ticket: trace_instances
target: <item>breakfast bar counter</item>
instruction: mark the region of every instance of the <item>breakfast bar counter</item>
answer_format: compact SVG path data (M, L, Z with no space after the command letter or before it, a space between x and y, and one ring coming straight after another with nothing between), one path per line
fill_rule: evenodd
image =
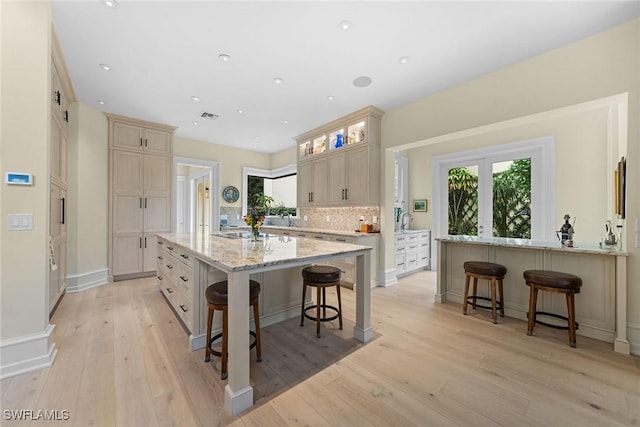
M627 301L626 252L614 249L601 248L598 244L583 244L578 241L574 247L562 247L560 243L508 238L488 238L472 236L448 236L438 239L438 272L436 302L463 302L465 276L463 265L465 261L486 261L501 264L507 268L504 284L505 315L526 320L528 311L529 289L524 282L523 275L524 270L553 270L573 274L582 278L583 284L581 291L576 297L576 319L579 324L578 334L613 343L615 351L630 354L630 347L627 337ZM566 314L565 300L551 295L544 295L539 302L543 311Z
M352 244L303 238L262 235L258 241L251 241L247 233L219 233L210 235L166 233L158 235L159 252L158 273L158 285L164 291L171 288L172 292L164 292L167 299L183 297L173 306L179 314L189 313L190 308L192 314L184 317L185 323L191 330L192 349L201 348L205 345L203 325L200 321L203 317L204 305L204 291L212 280L212 274L218 276L217 280L228 280L228 361L228 382L225 388L225 407L230 414L235 415L253 406L253 391L249 381L249 285L250 275L289 272L278 277L279 286L278 291L286 294L285 288L301 287L299 272L303 266L343 257L355 257L357 273L356 300L356 316L353 334L358 341L367 342L373 338L373 331L370 326L370 281L371 247ZM167 286L166 282L173 274L179 287L190 282L192 287L179 292L172 291L175 285ZM263 284L264 295L274 291L269 284ZM190 273L180 273L182 268ZM299 313L299 301L295 312Z

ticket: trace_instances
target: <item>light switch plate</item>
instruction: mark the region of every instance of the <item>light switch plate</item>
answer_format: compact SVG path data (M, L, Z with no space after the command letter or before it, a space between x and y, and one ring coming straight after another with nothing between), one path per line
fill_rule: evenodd
M34 222L33 218L33 214L8 214L8 230L13 231L18 231L33 230Z

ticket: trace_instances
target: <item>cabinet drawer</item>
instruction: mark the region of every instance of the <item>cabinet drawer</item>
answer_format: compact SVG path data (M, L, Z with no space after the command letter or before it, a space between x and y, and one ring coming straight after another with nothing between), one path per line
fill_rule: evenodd
M405 259L405 255L396 255L395 260L395 264L397 272L398 273L402 273L406 271Z
M163 263L164 267L161 267L164 271L166 277L173 282L177 279L178 273L178 267L180 262L178 260L172 253L165 251L163 255Z
M395 242L396 246L399 245L403 245L406 241L406 236L402 235L403 236L396 235L395 238Z
M426 267L430 265L429 255L429 251L420 251L418 254L418 267Z
M180 249L179 251L178 249L178 259L183 263L189 268L193 268L193 259L190 254L190 253L184 250Z
M405 260L406 263L405 267L406 271L410 271L416 269L418 266L418 255L417 253L413 253L411 254L407 254Z
M400 245L396 244L395 251L396 255L403 255L405 252L405 244Z
M186 325L191 332L193 323L192 320L193 317L192 312L192 299L187 295L179 291L176 296L175 303L174 307L176 311Z
M176 284L180 286L182 290L186 295L190 297L193 293L193 269L180 263L177 270L177 275Z
M429 241L430 239L430 233L422 233L420 234L419 235L419 240L422 241Z
M420 252L421 251L426 251L428 252L430 248L430 242L428 241L423 241L418 243Z
M333 240L337 242L355 244L355 238L351 237L343 236L333 236L332 239Z
M419 240L419 234L410 234L406 236L406 241L407 243L416 242Z
M414 242L410 242L405 245L405 249L407 253L413 252L417 252L419 249L419 243L416 241L412 241Z

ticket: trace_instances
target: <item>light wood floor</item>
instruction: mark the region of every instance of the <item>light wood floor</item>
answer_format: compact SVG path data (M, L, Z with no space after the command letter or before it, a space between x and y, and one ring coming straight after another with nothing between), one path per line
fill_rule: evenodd
M464 317L458 304L434 304L435 272L422 272L400 280L399 285L372 290L372 323L376 338L365 346L351 339L355 301L353 292L343 289L345 321L344 332L328 323L321 339L315 339L314 326L309 320L301 329L296 318L263 329L263 362L256 363L253 351L251 373L256 403L254 409L237 417L226 416L223 409L223 382L219 378L219 359L204 364L204 351L187 352L187 336L150 278L119 282L64 297L53 318L58 355L51 368L0 381L2 410L68 410L71 419L49 423L56 426L231 425L239 427L296 425L319 426L523 426L585 426L640 425L640 358L613 353L612 345L578 336L578 349L568 347L566 332L538 326L534 337L526 336L526 323L506 317L494 326L485 310ZM7 421L3 412L1 425L48 425L45 421L19 422Z

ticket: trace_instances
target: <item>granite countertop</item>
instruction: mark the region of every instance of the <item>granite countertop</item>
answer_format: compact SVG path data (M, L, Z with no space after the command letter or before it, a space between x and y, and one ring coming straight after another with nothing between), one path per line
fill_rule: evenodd
M523 239L495 237L485 237L454 235L450 235L445 237L437 238L435 240L447 242L476 244L496 246L529 248L562 251L577 253L587 253L616 256L628 256L627 252L622 251L615 249L601 248L598 243L576 242L573 247L564 247L557 241L547 241Z
M249 233L240 232L238 233L220 233L208 235L193 233L160 233L158 236L171 242L177 246L190 252L194 256L224 271L236 271L257 269L265 267L293 263L307 262L311 263L318 259L331 255L338 255L351 256L363 251L371 250L371 247L340 242L271 235L261 235L259 242L252 242L249 237Z
M260 228L266 230L270 229L281 230L290 230L290 231L303 233L305 232L318 234L337 235L353 237L368 236L378 236L381 234L379 232L371 233L367 233L352 231L348 231L314 228L296 227L265 225Z
M430 231L430 229L406 229L404 230L396 230L395 233L396 235L409 234L414 234L426 232Z

